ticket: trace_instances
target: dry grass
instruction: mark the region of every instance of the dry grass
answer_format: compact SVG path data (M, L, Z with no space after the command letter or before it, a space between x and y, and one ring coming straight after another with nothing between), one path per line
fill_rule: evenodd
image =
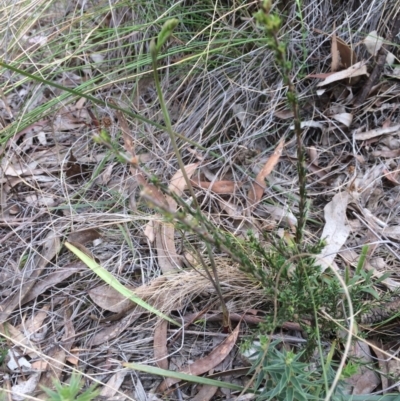
M100 2L1 2L0 33L1 57L5 62L44 79L91 95L104 102L98 105L2 68L0 82L0 210L0 316L21 333L25 345L31 349L31 362L50 360L39 383L50 386L53 376L66 380L72 367L104 383L121 368L120 361L153 362L153 334L157 319L131 312L117 323L92 320L89 315L110 316L88 296L91 289L101 286L103 282L61 246L71 231L98 229L102 238L85 244L94 257L122 283L140 288L140 293L165 313L174 313L178 319L205 309L218 310L218 298L207 277L187 268L167 279L160 275L156 249L143 231L148 222L159 217L141 198L139 186L129 167L118 162L107 147L92 142L100 124L122 148L121 129L109 101L151 120L154 124L127 117L136 151L143 159L143 170L167 186L178 167L168 135L159 128L163 121L151 74L148 45L166 17L181 15L183 22L160 60L162 85L175 131L199 146L178 139L185 164L204 160L192 179L213 181L228 180L244 184L227 196L196 188L197 200L204 215L218 227L244 240L250 228L260 236L266 232L291 235L298 203L295 141L288 140L282 160L270 177L263 201L252 211L247 202L249 186L282 136L291 137L290 119L277 118L286 108L285 88L262 32L251 17L258 3L151 3L133 5L122 1ZM288 43L288 57L293 65L293 78L299 95L303 120L320 121L325 129L307 128L303 135L310 162L316 153L319 161L308 166L308 196L311 203L304 240L314 244L320 237L324 225L323 208L337 192L358 184L359 199L346 211L352 230L344 247L359 254L362 244L371 243L369 264L379 271L390 271L395 281L399 267L398 234L386 235L384 227L400 225L399 184L384 178L389 170L397 181L399 157L397 133L370 143L355 141L352 134L358 129L365 131L398 121L399 80L385 78L360 108L353 107L352 100L365 81L339 92L336 87L320 98L315 94L318 80L307 76L330 71L330 37L335 23L339 38L353 45L359 61L370 57L360 42L369 31L387 32L399 5L397 1L301 1L301 18L296 17L297 3L285 0L275 7L286 16L281 38ZM252 309L265 309L271 300L264 297L262 289L223 254L215 254L221 288L231 314L241 314ZM169 348L177 366L216 347L210 335L221 330L220 323L199 323L186 330L205 333L203 337L185 336ZM143 386L149 400L154 377L132 374L115 394L133 401ZM178 255L184 255L190 244L204 251L204 245L193 233L174 232ZM344 111L354 115L350 129L337 122L331 115ZM3 327L3 349L9 349L16 337ZM18 370L9 374L10 386L25 374ZM94 336L108 340L92 346ZM349 262L336 257L339 269ZM240 364L237 359L230 358L230 367ZM10 313L3 312L6 306L14 305ZM221 393L215 399L230 399ZM195 12L204 8L200 18ZM3 375L3 389L8 385Z

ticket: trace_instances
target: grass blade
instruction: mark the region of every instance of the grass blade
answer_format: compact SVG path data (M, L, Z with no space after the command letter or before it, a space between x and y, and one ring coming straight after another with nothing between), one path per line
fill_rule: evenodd
M128 289L124 286L109 272L81 251L71 244L65 241L65 246L72 252L84 263L96 274L105 282L111 286L122 295L129 299L133 302L147 310L152 313L164 319L177 326L181 325L152 306L148 304L140 298L133 292Z
M205 378L200 376L196 376L184 373L175 372L154 367L131 362L132 363L124 363L123 366L131 369L140 371L160 376L168 377L182 380L188 382L192 382L205 385L216 386L222 388L226 388L239 391L243 391L243 387L241 386L230 383L212 379Z

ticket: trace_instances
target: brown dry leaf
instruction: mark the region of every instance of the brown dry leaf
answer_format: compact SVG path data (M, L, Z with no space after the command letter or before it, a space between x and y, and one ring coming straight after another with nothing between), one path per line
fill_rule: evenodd
M23 305L25 302L25 296L35 285L37 279L49 262L53 259L60 249L60 242L59 237L55 236L53 230L49 230L45 239L42 245L35 255L27 261L24 267L24 272L27 276L26 279L30 278L20 286L19 290L15 295L5 299L0 305L0 324L6 321L8 317L18 305Z
M46 354L47 357L52 358L50 363L47 366L48 370L42 374L39 384L41 386L50 387L53 385L54 381L58 381L61 375L65 368L64 366L67 354L65 350L59 345L55 345L50 348Z
M147 200L151 207L157 206L156 207L168 208L168 204L166 198L159 188L152 184L149 184L142 173L137 169L131 167L132 176L135 177L138 182L142 187L141 196Z
M90 250L86 248L85 244L89 242L93 242L97 239L101 238L101 233L96 229L92 228L92 229L81 230L79 231L71 232L67 240L69 242L88 256L96 261L96 258Z
M97 239L101 238L101 233L94 228L90 228L86 230L75 231L71 233L68 237L67 241L77 248L92 259L96 260L95 256L90 250L86 248L85 244L89 242L93 242Z
M128 373L128 370L124 369L121 369L112 375L110 379L108 380L106 384L104 384L99 395L101 397L105 397L102 399L109 399L109 397L114 397L118 391L122 384L125 377Z
M181 268L181 259L176 250L174 235L175 231L174 225L170 223L157 223L159 224L154 223L155 227L154 230L156 234L155 237L156 242L157 258L160 268L164 274L165 273ZM181 170L178 170L171 179L169 186L169 190L177 196L181 197L186 187L186 183ZM193 163L185 166L185 171L189 179L192 176L199 164L200 163ZM175 212L177 209L177 202L170 196L166 196L165 198L171 212Z
M368 77L367 67L366 63L361 61L351 66L344 70L329 75L324 81L317 84L318 87L324 86L337 81L349 78L352 78L363 75L367 75Z
M358 372L349 378L343 380L349 386L353 388L351 394L356 395L365 394L369 394L380 384L380 380L378 374L373 370L368 368L366 364L374 364L374 358L371 354L370 348L366 342L358 341L353 344L351 349L349 355L361 362L358 369Z
M311 163L318 167L319 153L316 147L315 146L311 146L307 148L306 149L306 150L309 156Z
M331 55L332 59L331 64L331 71L334 72L338 71L339 69L340 61L338 48L337 41L337 37L335 31L332 35L331 40ZM335 30L335 26L334 24L334 28Z
M329 166L324 168L321 168L312 163L309 163L307 167L309 171L316 175L320 178L325 178L331 169Z
M398 180L398 171L391 172L386 169L383 170L383 171L385 178L391 182L392 184L396 185L400 185L400 183Z
M189 374L196 376L200 375L212 369L219 364L228 356L230 352L233 348L237 340L238 335L240 327L240 322L233 332L219 345L207 356L203 358L197 360L192 364L180 370L179 372ZM161 383L157 389L157 392L163 392L174 384L178 383L181 379L171 378L167 378Z
M400 129L400 124L389 127L379 128L367 131L363 133L354 133L354 139L357 140L365 140L386 134L388 134L397 133Z
M90 229L81 230L77 231L74 231L70 233L67 239L68 242L72 242L79 243L84 245L88 243L97 239L101 238L101 234L98 230L94 228L90 228Z
M162 272L165 273L181 268L181 259L178 254L176 250L174 235L175 231L174 225L170 223L154 223L158 226L155 230L156 234L156 243L157 257L158 263Z
M24 298L24 302L28 302L34 299L48 289L62 282L68 278L72 275L86 269L86 265L82 262L74 262L56 270L55 272L49 274L44 277L34 286L27 293Z
M79 98L75 104L75 106L76 110L80 110L84 107L85 103L86 105L87 99L82 97L80 98Z
M186 187L186 182L183 176L182 170L178 170L171 179L170 182L169 186L169 190L178 196L182 195ZM189 179L190 179L197 167L198 167L199 163L197 162L198 163L193 163L185 166L185 171Z
M380 377L383 394L385 394L389 386L389 381L388 379L389 375L387 355L381 351L382 345L381 343L372 339L369 339L369 343L373 346L373 350L376 356L376 359L379 365L379 370L378 370Z
M168 359L167 338L168 322L165 320L161 320L157 325L155 329L154 336L154 356L156 365L160 368L166 370L168 369Z
M48 367L48 361L38 360L31 363L31 365L32 369L38 371L45 371Z
M192 399L192 401L207 401L211 400L218 390L218 387L214 386L202 385L201 387L200 385L200 389L198 392Z
M88 175L89 166L85 164L81 163L79 163L71 151L67 164L66 169L65 175L66 173L66 177L79 181L84 180Z
M325 206L324 211L325 225L321 237L327 244L316 258L316 263L321 266L322 271L331 266L336 256L346 241L351 229L347 222L346 212L348 203L350 199L350 196L348 192L343 192L335 195L331 201Z
M70 355L66 357L66 361L73 365L78 366L80 360L78 355L80 354L77 352L75 352L75 353L71 351ZM74 355L75 354L77 355Z
M168 188L170 192L174 193L179 198L183 193L186 187L186 183L185 179L181 170L179 168L176 172L172 178L171 177L170 183ZM200 163L193 163L185 166L185 171L187 176L189 180L197 168ZM167 195L167 201L169 205L172 212L176 212L177 205L176 201L171 197Z
M357 60L357 57L354 51L346 42L341 39L337 37L336 39L337 43L337 46L341 61L341 63L344 68L348 68L355 64Z
M391 158L395 158L400 157L400 149L391 150L389 149L383 149L385 150L380 150L374 151L370 154L375 157Z
M103 344L119 336L123 332L127 329L127 327L140 318L143 312L139 308L136 312L136 308L125 317L121 320L105 327L96 332L91 341L90 344L92 346Z
M78 242L70 241L71 244L77 248L86 255L90 258L98 261L93 253L84 245Z
M248 195L249 201L251 206L255 205L256 203L260 201L264 193L266 187L265 183L265 179L272 171L278 162L281 156L285 142L283 138L279 143L274 152L267 161L261 171L257 175L254 183L249 191Z
M116 313L121 313L130 309L135 305L133 302L125 297L112 287L108 285L101 285L103 286L96 287L89 290L88 293L94 303L99 306L103 309ZM135 287L127 285L124 286L134 292Z
M294 112L291 110L282 110L280 111L276 111L274 112L274 116L280 119L286 120L287 119L292 119L294 116Z
M150 220L145 226L145 227L143 231L144 235L149 239L150 243L153 243L155 239L156 234L155 233L155 224L154 220Z
M242 183L236 183L232 181L225 181L225 180L213 182L201 181L197 181L191 180L192 184L196 186L197 187L204 189L208 189L213 192L217 194L232 194L236 192L236 190L242 186Z

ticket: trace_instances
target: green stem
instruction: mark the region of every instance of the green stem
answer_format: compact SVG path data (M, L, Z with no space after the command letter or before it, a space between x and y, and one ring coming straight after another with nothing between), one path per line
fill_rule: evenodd
M165 128L169 135L174 152L178 162L179 167L181 171L186 184L192 198L195 209L199 208L195 194L189 178L187 175L183 161L178 147L176 142L175 135L171 123L170 118L165 102L159 78L157 66L158 44L157 46L154 39L151 42L150 47L155 84L165 122L166 127Z

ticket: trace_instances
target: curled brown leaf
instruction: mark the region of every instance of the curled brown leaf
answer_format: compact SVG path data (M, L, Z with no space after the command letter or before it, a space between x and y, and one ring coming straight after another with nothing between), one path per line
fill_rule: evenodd
M197 187L204 189L208 189L213 192L217 194L232 194L239 188L244 184L240 183L236 183L232 181L224 180L213 182L203 181L199 181L191 180L192 184Z
M273 170L279 161L282 153L285 142L283 138L278 144L274 152L267 161L261 171L257 175L254 183L250 189L248 195L249 201L251 206L253 206L260 201L264 193L266 187L265 183L265 179Z
M228 355L233 348L237 340L238 335L240 327L240 322L233 332L207 356L203 358L197 360L192 364L180 370L180 373L184 373L193 375L197 376L202 374L212 369L224 360ZM173 384L178 383L181 379L173 378L167 378L161 383L157 389L157 392L163 392L173 385Z

